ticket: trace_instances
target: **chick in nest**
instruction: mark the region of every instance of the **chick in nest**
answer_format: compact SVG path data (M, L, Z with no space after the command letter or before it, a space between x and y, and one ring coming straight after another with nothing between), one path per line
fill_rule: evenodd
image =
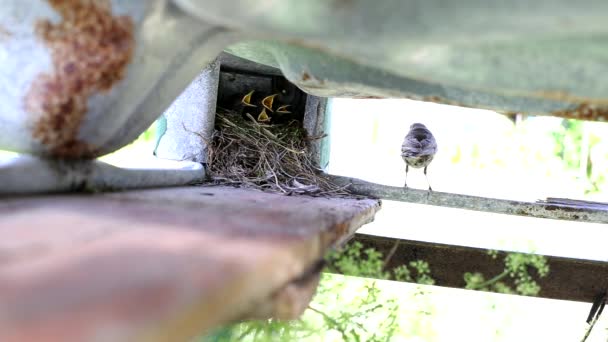
M241 99L240 105L243 115L249 114L255 118L258 122L265 123L272 123L274 118L279 118L284 115L292 113L289 110L290 105L283 105L277 104L276 109L274 109L275 105L275 98L279 95L278 93L263 97L259 103L255 97L255 90L252 90ZM250 112L258 112L256 116Z

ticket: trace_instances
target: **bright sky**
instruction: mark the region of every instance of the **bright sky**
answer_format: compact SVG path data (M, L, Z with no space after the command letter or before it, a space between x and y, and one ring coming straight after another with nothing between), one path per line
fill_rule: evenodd
M560 120L555 118L534 118L518 129L506 117L494 112L404 100L366 100L336 99L331 102L331 151L328 173L349 176L387 185L402 186L405 175L405 165L400 156L401 142L413 122L422 122L434 133L440 150L429 168L429 177L434 190L440 191L532 201L548 197L584 198L608 202L606 189L595 197L584 196L584 182L574 174L562 170L561 164L552 157L554 145L549 132L560 125ZM363 227L360 232L408 239L496 249L500 249L608 261L608 230L605 225L529 218L387 201L383 201L383 207L374 222ZM430 318L438 341L579 341L586 328L585 320L591 304L475 292L434 287L427 287L433 293L428 298L435 310ZM608 142L605 138L591 152L594 169L607 170ZM387 290L407 297L415 285L383 281ZM421 170L410 170L408 186L426 189L426 181ZM607 319L603 316L588 341L606 341ZM608 137L608 124L584 123L587 134ZM471 157L476 152L478 159Z

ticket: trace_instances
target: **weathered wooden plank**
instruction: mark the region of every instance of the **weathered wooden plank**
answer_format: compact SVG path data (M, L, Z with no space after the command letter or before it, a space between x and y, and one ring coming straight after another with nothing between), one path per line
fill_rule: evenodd
M0 201L0 341L83 341L150 340L173 341L185 340L218 325L246 318L295 318L306 308L318 281L319 263L328 247L343 240L363 224L371 220L379 207L379 201L293 197L226 187L188 187L89 195L63 195L13 198Z
M507 252L499 251L496 259L492 258L485 249L407 240L363 234L356 234L352 241L357 241L363 244L364 248L375 248L386 256L394 249L394 253L386 265L388 270L415 260L423 260L429 263L432 278L436 281L435 285L458 288L465 288L465 282L463 276L466 272L482 272L487 279L500 274L504 269L503 260ZM538 297L587 302L593 302L596 296L608 288L608 262L584 260L550 256L545 256L550 269L549 274L544 278L534 277L541 289Z
M592 202L576 201L540 201L535 203L473 196L415 189L389 186L368 182L358 179L331 175L330 178L336 183L347 188L351 192L365 196L390 200L470 210L531 217L601 223L608 223L608 204L595 203L591 205L585 205Z

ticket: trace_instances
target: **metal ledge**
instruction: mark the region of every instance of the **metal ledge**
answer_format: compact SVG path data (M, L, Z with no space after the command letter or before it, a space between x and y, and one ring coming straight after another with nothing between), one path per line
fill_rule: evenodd
M595 203L590 205L583 201L571 201L567 203L563 201L524 202L447 193L381 185L353 178L337 176L330 176L336 183L347 188L354 193L375 198L445 207L513 215L550 219L556 219L600 223L608 223L608 204Z
M121 168L96 160L68 161L45 159L26 155L22 155L3 162L0 159L0 195L8 195L81 191L87 191L91 192L140 188L175 186L184 185L201 182L205 179L205 170L202 164L186 161L181 162L157 160L154 168Z

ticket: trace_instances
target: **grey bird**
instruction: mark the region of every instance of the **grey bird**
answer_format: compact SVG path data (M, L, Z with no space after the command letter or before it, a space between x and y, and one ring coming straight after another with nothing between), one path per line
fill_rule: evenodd
M424 167L424 172L430 192L432 189L427 174L427 169L434 157L437 151L437 144L433 135L427 127L420 123L415 123L410 126L410 129L403 142L401 150L401 155L406 164L406 174L404 187L407 187L407 175L410 166L414 168L420 168Z

